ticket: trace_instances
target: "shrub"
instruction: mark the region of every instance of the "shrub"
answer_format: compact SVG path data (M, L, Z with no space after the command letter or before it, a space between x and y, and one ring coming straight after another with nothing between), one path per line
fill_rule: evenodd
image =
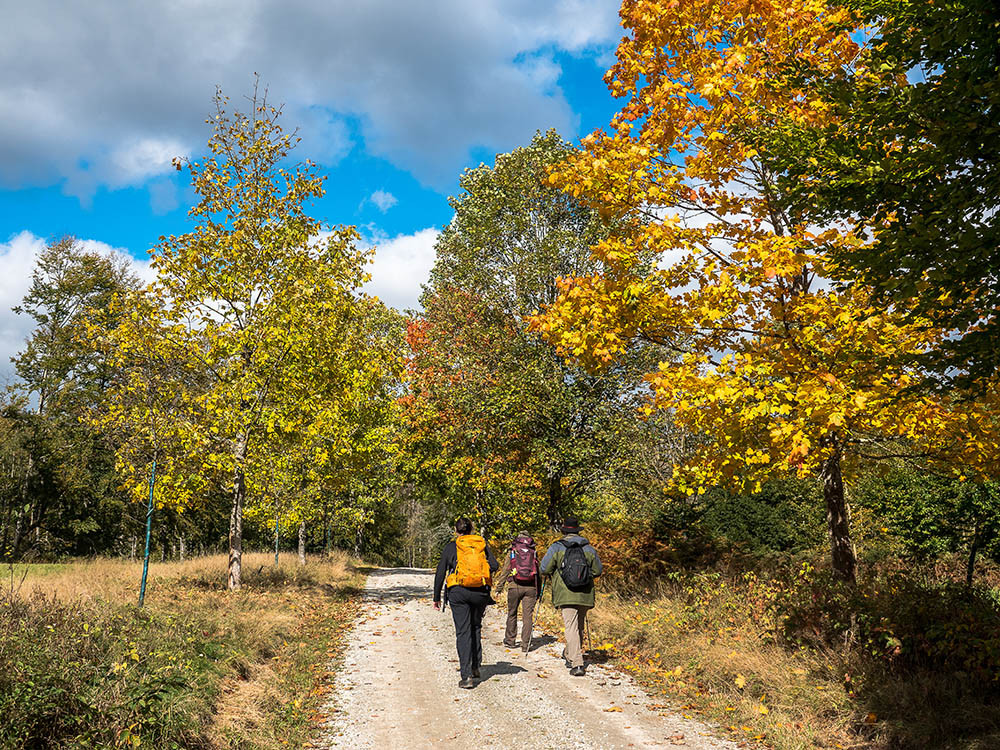
M208 747L197 729L211 711L214 695L202 678L206 652L213 648L192 621L150 622L151 614L128 607L81 601L67 603L37 595L26 601L13 598L0 605L0 707L0 747L64 747L66 738L73 737L75 745L101 747L147 743L161 747Z
M790 589L778 605L782 631L790 641L853 645L897 671L927 670L962 675L979 682L989 691L996 692L1000 673L1000 604L994 591L986 588L970 587L950 581L925 582L895 571L876 575L851 588L811 572L799 577L798 585Z

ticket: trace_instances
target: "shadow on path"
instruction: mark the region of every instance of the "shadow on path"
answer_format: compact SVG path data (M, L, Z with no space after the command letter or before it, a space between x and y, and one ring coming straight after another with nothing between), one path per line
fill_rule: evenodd
M372 581L373 585L366 588L364 595L367 601L401 603L413 599L427 597L431 594L432 582L432 572L424 569L408 568L395 568L393 569L373 569L369 574L372 579L389 577L401 574L418 575L427 579L418 583L399 583L385 587L379 586L377 581Z
M490 664L483 664L481 667L481 675L480 682L485 682L493 677L497 677L505 675L510 675L527 672L525 668L521 666L513 664L507 661L500 661Z
M430 576L434 574L434 569L416 568L410 568L405 567L401 568L374 568L370 569L370 575L377 577L387 577L401 574L410 575L426 575Z
M530 646L529 651L532 652L556 642L557 638L548 634L542 634L538 635L533 635Z

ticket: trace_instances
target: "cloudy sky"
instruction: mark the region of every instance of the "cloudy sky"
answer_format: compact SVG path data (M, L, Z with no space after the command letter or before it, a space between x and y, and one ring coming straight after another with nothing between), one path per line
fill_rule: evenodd
M362 0L152 0L148 2L35 0L29 3L4 2L0 38L0 340L0 381L8 374L7 358L21 347L29 324L8 311L24 293L35 255L47 239L72 234L100 248L133 256L142 272L148 249L163 235L185 231L192 196L183 176L170 167L172 157L201 154L209 134L205 122L216 86L240 104L258 72L273 102L284 103L284 126L299 128L303 140L297 155L317 161L328 175L328 195L313 208L313 215L332 223L355 224L377 249L371 289L397 308L413 307L430 268L437 231L451 219L446 197L455 193L460 172L530 140L535 131L554 127L571 140L607 123L616 108L601 79L621 34L614 0Z

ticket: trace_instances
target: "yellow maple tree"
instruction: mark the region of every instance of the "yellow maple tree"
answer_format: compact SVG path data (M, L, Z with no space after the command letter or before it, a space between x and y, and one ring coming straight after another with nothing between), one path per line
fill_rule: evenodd
M866 242L849 224L819 227L787 207L761 153L768 129L790 121L820 122L831 113L790 75L795 61L835 74L858 51L848 10L816 0L625 0L620 14L627 30L606 80L613 94L628 100L607 129L583 138L583 150L550 172L550 182L596 207L623 229L593 248L602 270L589 276L561 279L559 299L531 321L563 354L599 369L641 338L672 347L679 355L648 376L655 396L648 408L669 409L678 424L702 437L675 473L675 484L690 494L720 483L753 489L766 479L787 472L821 477L827 510L834 574L853 582L857 568L842 477L868 459L904 453L986 471L997 456L994 421L997 387L976 401L921 391L914 357L947 335L927 320L875 306L865 288L835 283L837 272L826 260L831 246Z

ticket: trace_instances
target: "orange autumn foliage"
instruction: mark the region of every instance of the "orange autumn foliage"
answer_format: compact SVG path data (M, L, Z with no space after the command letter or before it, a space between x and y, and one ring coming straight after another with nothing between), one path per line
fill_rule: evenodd
M671 346L678 355L649 374L654 408L670 410L679 426L704 437L674 475L677 487L692 494L721 483L756 489L765 479L785 473L823 476L834 544L834 568L853 580L853 559L840 474L868 459L903 453L990 476L999 454L995 421L1000 391L994 381L975 401L924 390L917 357L948 334L926 319L878 306L862 286L834 285L837 271L827 261L830 247L867 241L849 224L818 227L785 207L762 153L768 130L786 122L817 123L831 116L826 107L786 73L797 62L834 74L857 53L848 10L817 0L626 0L620 13L630 35L622 41L606 79L613 94L628 99L607 133L598 131L584 139L582 151L550 171L550 182L597 208L623 228L592 249L603 269L588 276L560 279L558 300L531 321L564 355L600 369L641 339Z

